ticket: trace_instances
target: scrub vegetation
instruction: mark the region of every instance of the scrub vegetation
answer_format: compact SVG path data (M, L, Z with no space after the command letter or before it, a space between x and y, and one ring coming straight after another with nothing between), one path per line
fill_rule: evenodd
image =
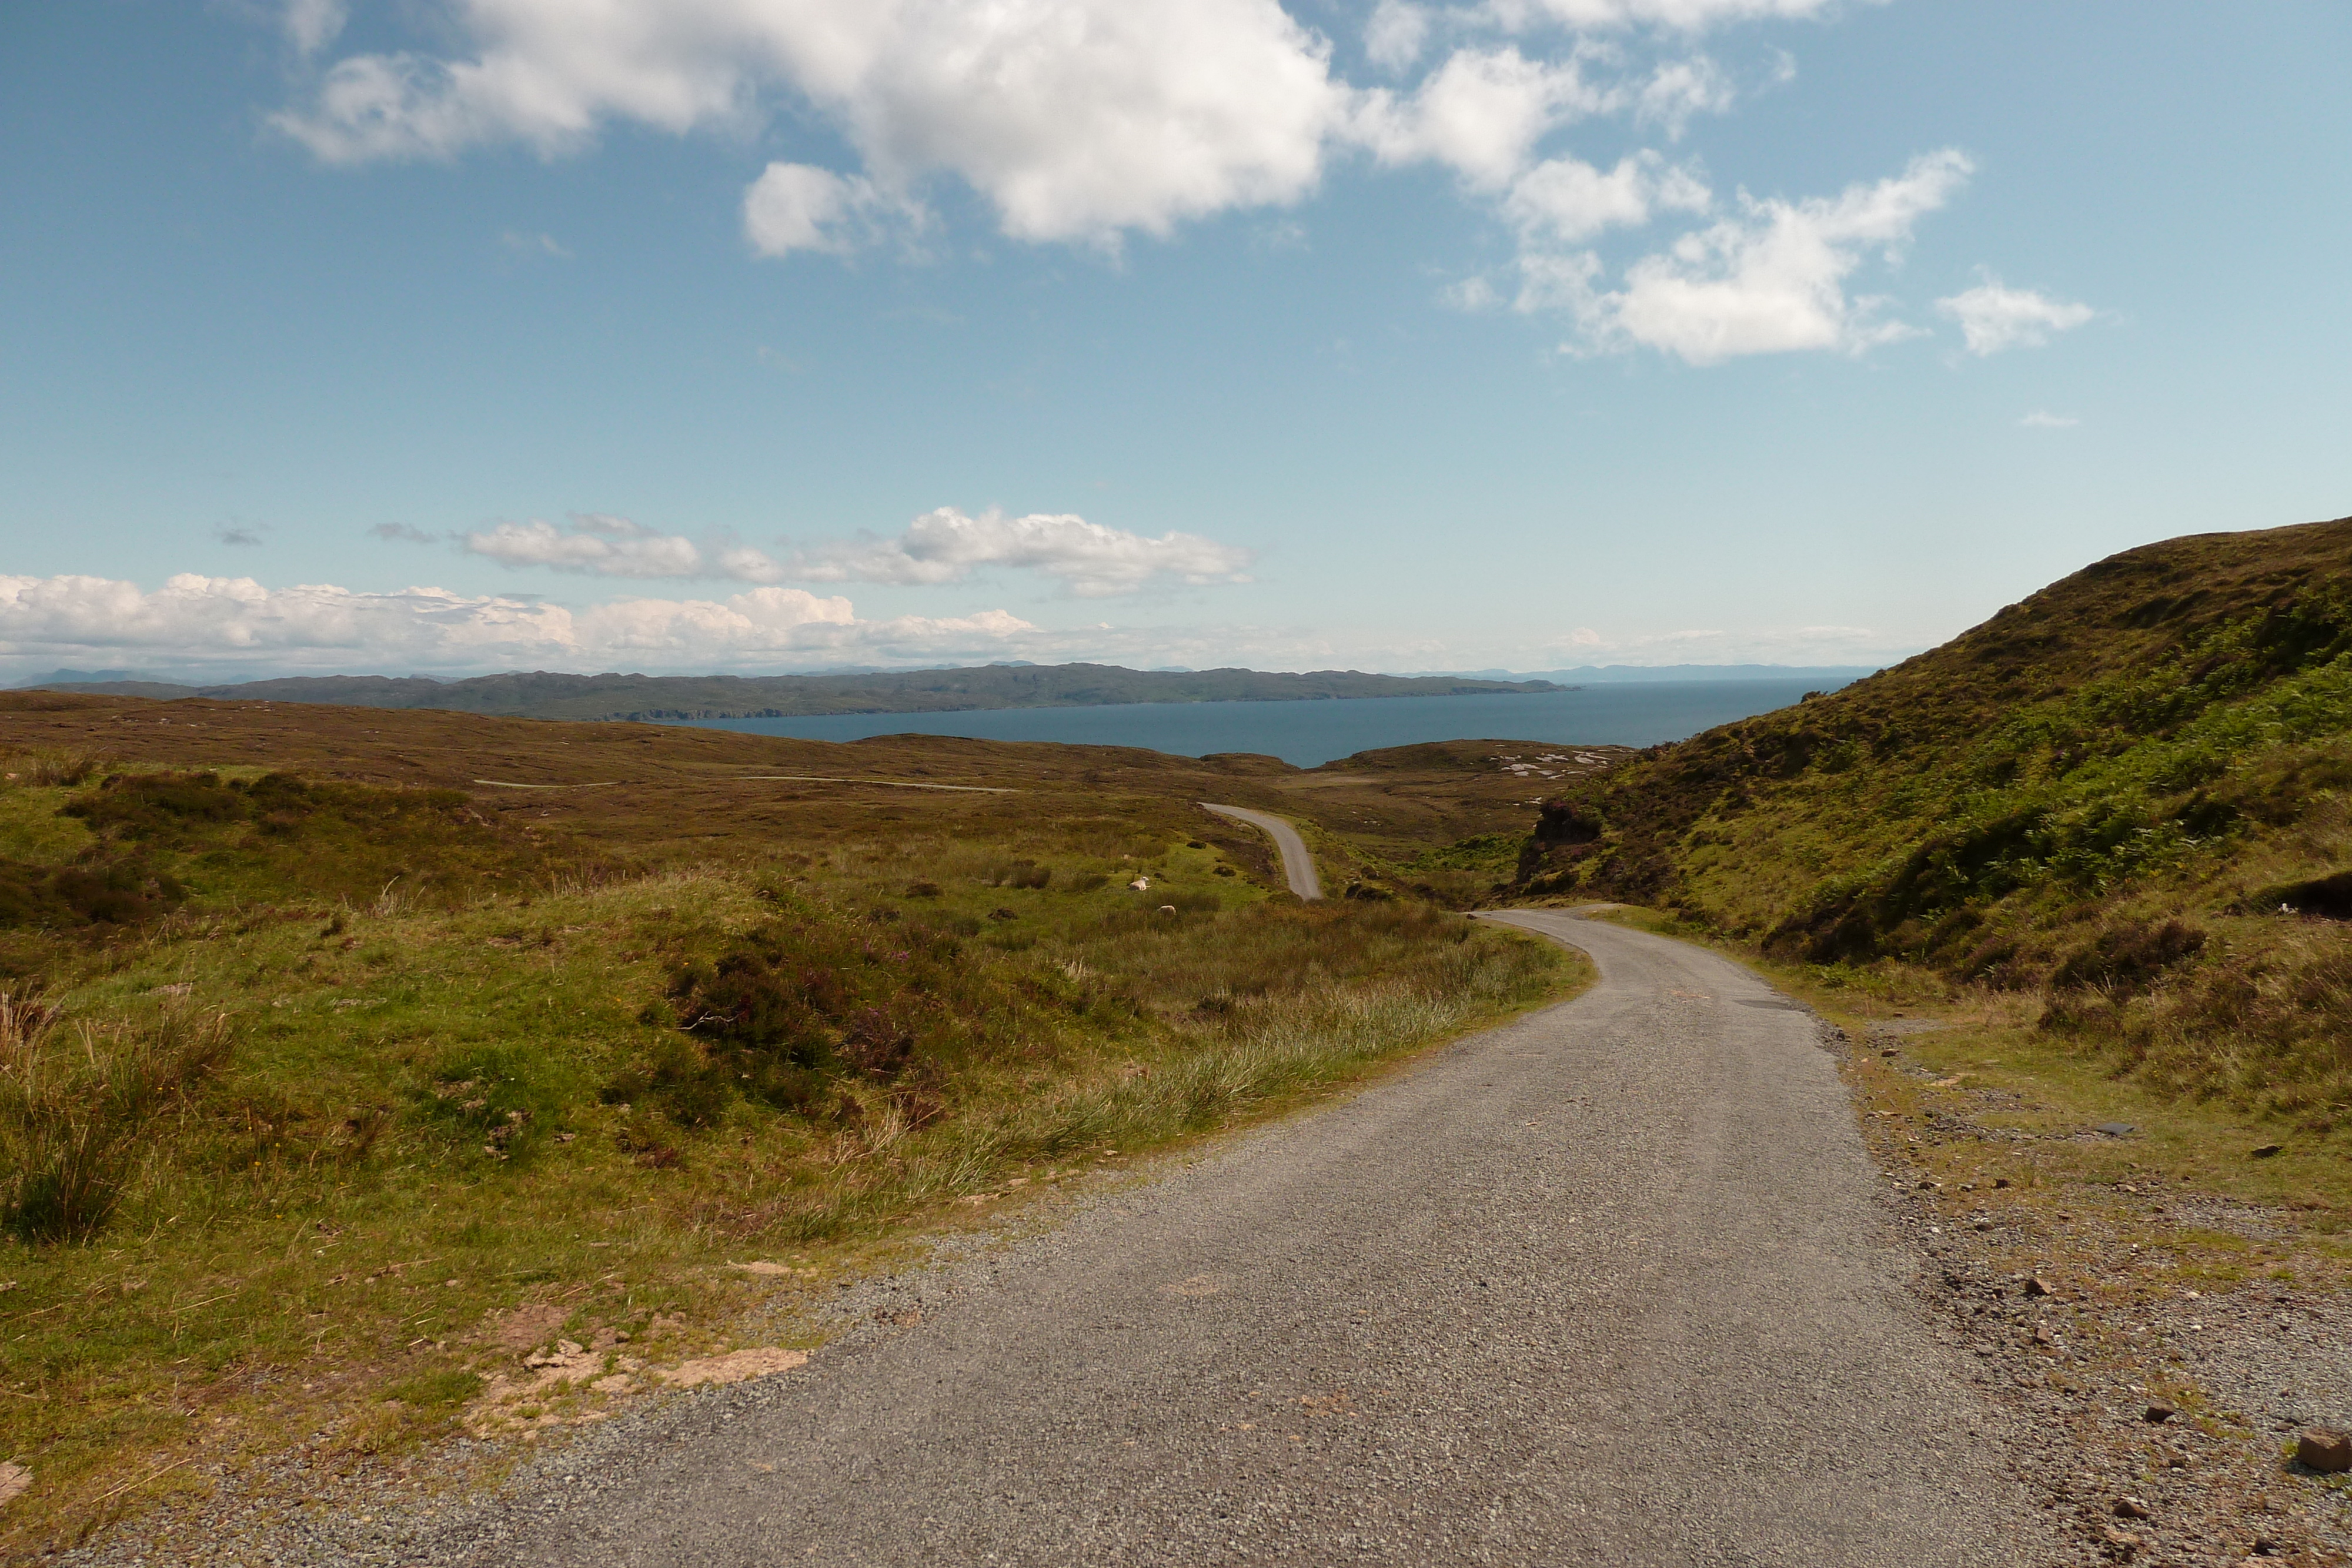
M12 695L0 713L0 1455L36 1470L35 1489L0 1517L0 1554L58 1542L205 1472L301 1440L331 1466L453 1432L518 1353L567 1335L672 1359L723 1342L728 1322L767 1293L819 1283L913 1228L1015 1201L1144 1150L1268 1112L1562 989L1580 971L1559 950L1399 897L1302 904L1285 893L1257 836L1197 810L1199 798L1271 802L1280 763L920 739L830 747L700 732L330 709ZM562 1418L593 1417L606 1396L573 1390Z
M2352 519L2264 532L2191 537L2124 552L2050 587L1941 647L1844 690L1652 751L1606 779L1565 791L1530 847L1516 892L1650 904L1843 987L1894 984L2025 1003L2040 1037L2173 1098L2206 1100L2326 1136L2352 1104Z

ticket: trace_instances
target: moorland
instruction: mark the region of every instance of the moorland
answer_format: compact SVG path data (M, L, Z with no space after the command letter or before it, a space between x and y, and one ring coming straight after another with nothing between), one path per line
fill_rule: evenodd
M1564 991L1582 971L1558 949L1449 915L1509 874L1541 788L1626 756L1455 742L1298 770L1276 760L898 737L841 746L662 726L524 721L436 711L26 693L0 695L0 1453L37 1458L37 1487L5 1512L5 1551L65 1540L273 1453L340 1468L414 1453L457 1434L507 1439L598 1418L638 1391L615 1386L519 1397L499 1380L522 1349L620 1340L654 1365L722 1345L743 1311L782 1291L813 1291L923 1228L961 1222L1354 1081L1416 1050ZM1301 822L1335 896L1310 905L1290 896L1259 835L1199 810L1201 800L1270 807Z

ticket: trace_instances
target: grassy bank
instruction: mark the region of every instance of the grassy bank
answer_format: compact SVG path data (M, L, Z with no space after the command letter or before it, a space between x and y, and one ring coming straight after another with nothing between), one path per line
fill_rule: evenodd
M489 1408L483 1391L528 1352L569 1335L658 1365L723 1343L730 1316L781 1285L821 1280L881 1240L1284 1105L1561 989L1578 972L1559 949L1396 900L1306 906L1269 889L1264 864L1160 797L1048 796L882 796L859 817L822 798L796 825L677 817L664 832L583 831L539 800L292 776L247 763L197 772L117 759L98 767L22 768L0 798L0 851L24 896L4 927L12 997L0 1045L0 1139L8 1152L0 1276L0 1454L35 1469L35 1489L0 1516L0 1548L33 1550L299 1439L331 1465L471 1429L501 1433L594 1417L628 1392L578 1388ZM659 801L637 800L627 821L660 822Z

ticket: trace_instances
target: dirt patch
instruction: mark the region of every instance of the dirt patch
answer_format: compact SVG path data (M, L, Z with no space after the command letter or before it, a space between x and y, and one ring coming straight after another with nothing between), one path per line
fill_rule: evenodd
M805 1352L772 1347L745 1349L718 1356L690 1361L659 1375L663 1383L677 1387L732 1384L805 1366L809 1358Z

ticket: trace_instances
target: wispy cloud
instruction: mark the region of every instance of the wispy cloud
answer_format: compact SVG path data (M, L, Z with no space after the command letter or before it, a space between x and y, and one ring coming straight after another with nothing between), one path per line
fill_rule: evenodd
M2075 427L2081 423L2077 416L2063 415L2042 411L2035 411L2025 415L2019 422L2021 427L2041 429L2068 429Z
M1984 357L2011 348L2044 346L2052 334L2073 329L2091 320L2096 312L2088 305L2060 300L2032 289L2010 288L1988 272L1979 286L1937 301L1937 310L1960 324L1968 351Z

